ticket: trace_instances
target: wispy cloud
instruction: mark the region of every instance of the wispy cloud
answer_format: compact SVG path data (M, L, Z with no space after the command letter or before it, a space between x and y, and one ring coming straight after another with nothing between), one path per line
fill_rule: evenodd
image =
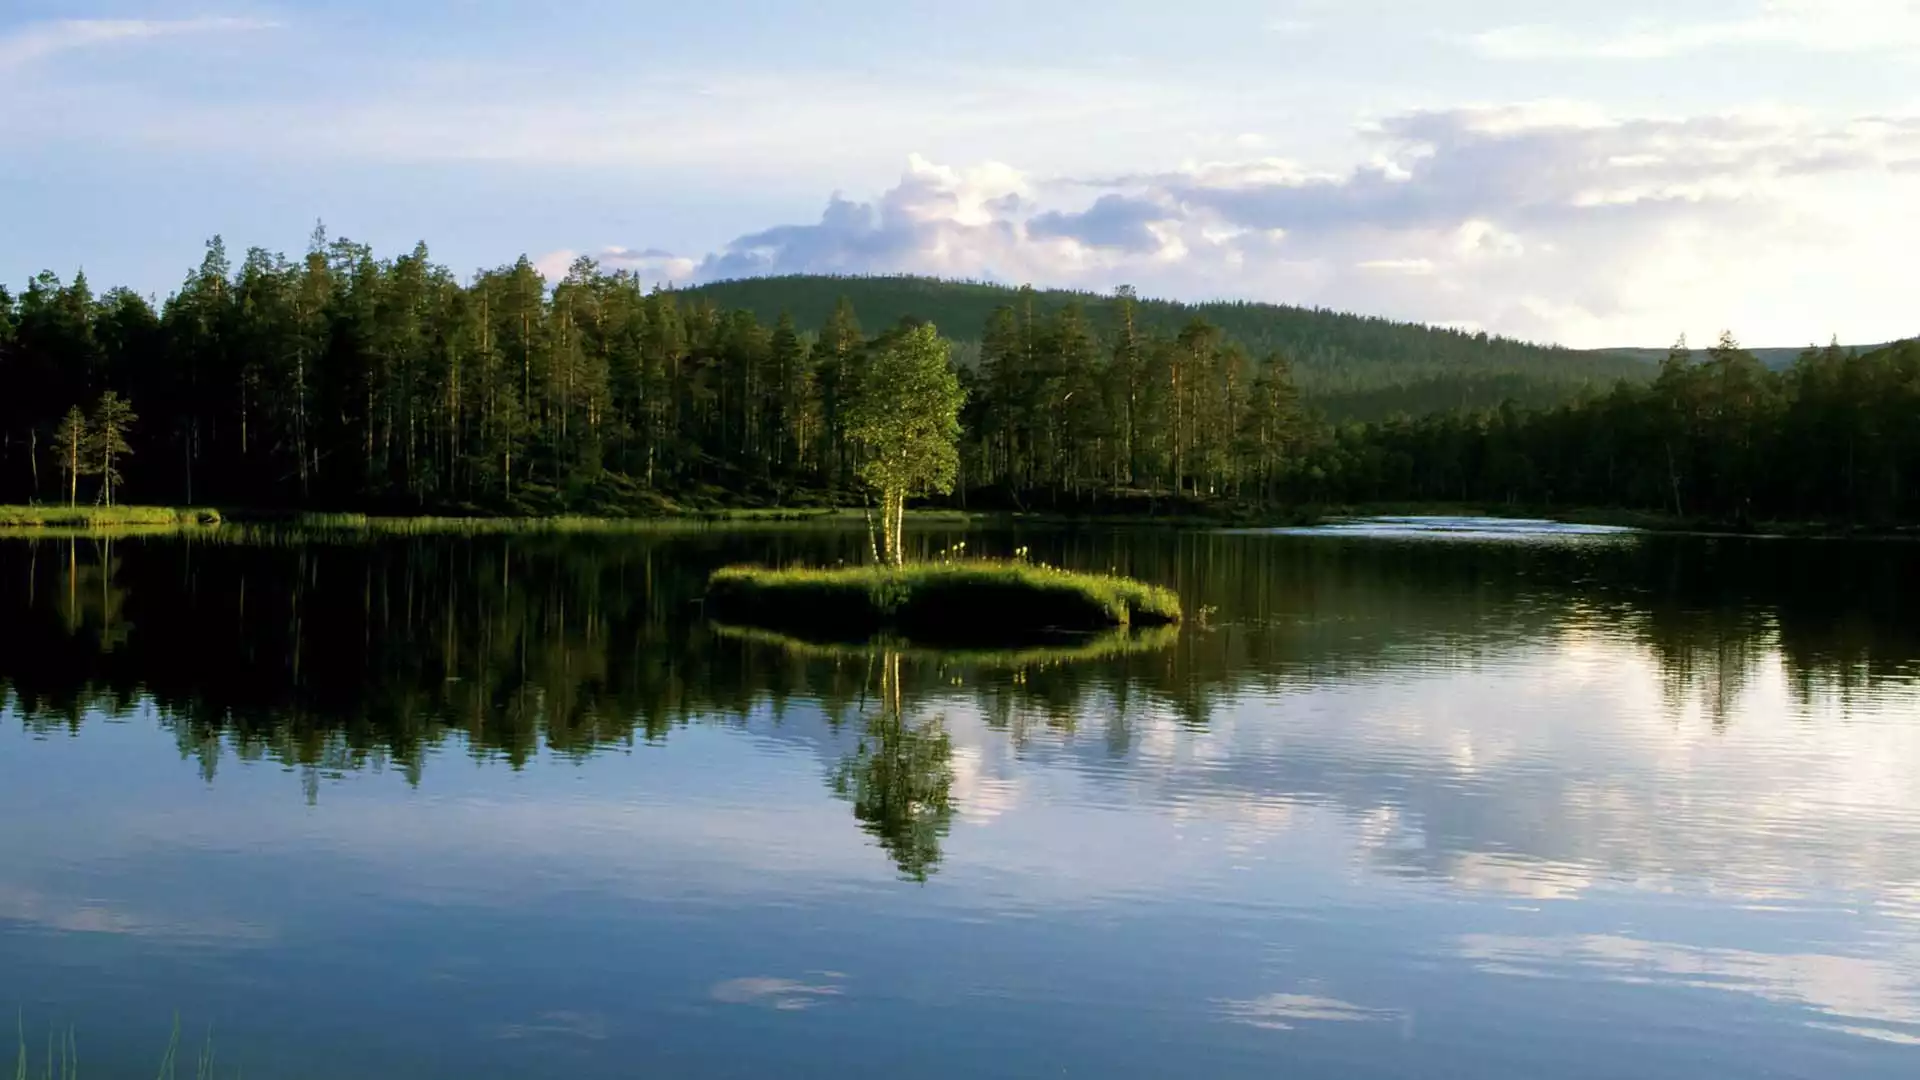
M1478 52L1491 58L1517 60L1578 59L1619 60L1657 60L1721 49L1780 48L1833 53L1890 53L1920 51L1920 4L1908 0L1767 0L1746 16L1716 21L1678 22L1645 20L1600 32L1540 23L1494 28L1475 35L1469 41Z
M171 20L143 19L70 19L29 24L0 38L0 71L19 67L65 52L132 40L270 29L278 24L268 20L224 15Z

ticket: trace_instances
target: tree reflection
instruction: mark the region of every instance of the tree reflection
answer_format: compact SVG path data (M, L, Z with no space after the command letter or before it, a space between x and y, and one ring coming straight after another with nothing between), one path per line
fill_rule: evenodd
M856 750L839 762L829 778L834 794L851 802L860 826L890 855L904 877L924 883L941 860L941 844L954 818L952 746L943 715L911 720L903 695L899 648L882 648L872 656L879 679L878 692L864 715L864 728Z
M606 747L665 740L683 725L783 715L797 701L829 718L859 717L875 685L868 660L723 633L703 619L698 602L707 571L726 562L858 559L865 540L858 532L718 533L285 539L271 543L170 539L0 541L0 693L28 724L78 726L86 716L149 709L210 777L224 755L279 761L309 778L388 764L415 780L434 752L461 752L522 765L541 753L583 757ZM1645 655L1664 677L1670 709L1730 723L1759 670L1777 664L1800 700L1869 693L1920 677L1920 623L1910 617L1920 571L1908 545L1807 545L1664 539L1594 546L1376 543L1200 533L1085 531L970 535L970 547L988 552L1025 545L1053 564L1118 572L1177 585L1191 609L1214 608L1209 621L1154 638L1102 639L1038 653L928 654L896 646L894 695L909 714L916 700L972 698L979 714L1017 741L1028 731L1071 729L1098 713L1112 754L1128 756L1139 717L1205 726L1221 703L1254 688L1266 694L1423 667L1469 664L1520 646L1553 650L1572 635L1599 636ZM872 775L917 758L903 717L899 755L882 760L892 732L869 735ZM923 543L950 543L957 535L927 533Z

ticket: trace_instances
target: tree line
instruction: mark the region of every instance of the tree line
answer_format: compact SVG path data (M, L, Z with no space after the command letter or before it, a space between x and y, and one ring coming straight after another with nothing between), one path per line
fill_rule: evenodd
M951 336L964 365L978 360L981 331L998 307L1033 308L1043 318L1071 305L1102 330L1118 325L1124 313L1140 330L1171 337L1199 318L1257 356L1285 354L1302 395L1334 421L1378 420L1392 415L1497 406L1509 397L1523 407L1551 407L1624 378L1650 379L1654 362L1610 351L1588 352L1531 343L1475 331L1419 325L1322 309L1235 301L1190 304L1160 299L1050 289L1022 290L996 284L896 275L872 276L790 275L716 282L689 289L686 294L726 309L745 308L768 322L789 311L804 326L819 326L843 297L876 325L889 325L905 315L930 320Z
M253 248L235 266L217 237L179 289L158 306L124 287L96 296L85 277L36 276L17 299L0 289L0 502L138 501L254 508L631 513L684 504L859 502L877 452L859 426L875 412L875 363L926 333L913 315L870 333L844 296L815 325L716 306L709 291L663 291L582 258L551 283L525 258L462 280L420 248L391 259L319 230L297 260ZM1861 356L1838 348L1811 351L1787 372L1771 372L1727 337L1702 360L1678 348L1654 378L1625 378L1556 407L1455 408L1369 421L1330 422L1303 389L1294 356L1259 351L1196 310L1174 328L1126 288L1098 304L1050 303L1031 289L1006 294L952 361L965 402L951 498L968 506L1085 508L1171 501L1264 504L1431 500L1638 507L1691 517L1920 518L1911 476L1920 464L1920 355L1911 343Z
M1700 358L1678 343L1649 384L1624 381L1607 393L1545 410L1500 409L1426 416L1328 429L1302 461L1309 474L1304 490L1343 500L1475 501L1543 506L1625 507L1712 522L1815 521L1884 524L1920 522L1920 340L1863 353L1835 345L1806 351L1785 371L1770 370L1725 334Z

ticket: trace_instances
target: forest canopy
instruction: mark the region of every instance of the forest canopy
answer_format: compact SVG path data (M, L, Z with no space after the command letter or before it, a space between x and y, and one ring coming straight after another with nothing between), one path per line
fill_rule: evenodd
M1714 520L1920 521L1920 346L1811 349L1782 371L1767 367L1729 335L1703 354L1679 347L1660 365L1335 313L1249 304L1180 305L1141 299L1124 287L1108 298L906 278L769 278L672 292L582 259L550 282L526 258L462 279L418 248L393 258L319 231L297 259L252 248L236 263L217 237L177 291L157 306L132 291L39 273L18 297L0 290L0 502L130 501L223 507L641 514L675 505L859 505L872 464L854 423L872 365L938 323L964 403L950 499L964 506L1089 509L1222 502L1244 505L1424 501L1625 507Z

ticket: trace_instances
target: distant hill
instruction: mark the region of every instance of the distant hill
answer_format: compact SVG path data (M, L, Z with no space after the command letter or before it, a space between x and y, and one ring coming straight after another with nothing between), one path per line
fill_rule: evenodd
M1762 364L1773 370L1786 370L1809 348L1817 348L1821 346L1803 346L1799 347L1773 347L1748 349ZM1590 351L1594 354L1602 354L1630 358L1655 366L1667 357L1669 350L1653 348L1614 348ZM1887 343L1844 347L1865 354L1889 347ZM1694 360L1706 359L1707 349L1692 349L1690 354Z
M1190 304L1142 298L1137 304L1137 322L1145 329L1171 335L1195 317L1205 318L1257 356L1277 352L1292 359L1302 392L1334 419L1375 419L1397 414L1495 406L1508 399L1524 406L1552 405L1607 388L1622 379L1646 379L1655 367L1645 359L1617 351L1586 352L1320 309L1242 302ZM959 345L963 361L976 355L981 331L995 308L1020 303L1020 290L1000 285L905 276L846 277L805 275L724 281L685 290L686 299L705 299L722 308L748 310L767 322L788 311L803 330L820 327L842 295L850 299L869 334L907 317L930 320ZM1115 299L1109 295L1043 290L1035 292L1035 307L1043 313L1077 302L1104 334L1117 323Z

